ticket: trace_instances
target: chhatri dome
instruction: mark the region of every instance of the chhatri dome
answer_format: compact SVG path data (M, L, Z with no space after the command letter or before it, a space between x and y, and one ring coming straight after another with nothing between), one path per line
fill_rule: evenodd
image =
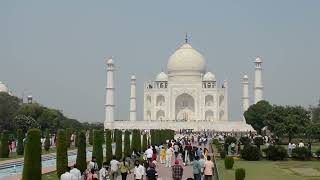
M166 73L162 72L158 74L156 78L156 81L168 81L168 75Z
M9 93L9 89L8 88L5 84L0 81L0 92L4 92Z
M189 44L186 39L186 42L171 55L168 61L167 68L169 74L182 73L204 74L206 69L206 63L204 57L195 49Z
M209 72L207 72L203 77L203 81L216 81L215 75L213 73Z

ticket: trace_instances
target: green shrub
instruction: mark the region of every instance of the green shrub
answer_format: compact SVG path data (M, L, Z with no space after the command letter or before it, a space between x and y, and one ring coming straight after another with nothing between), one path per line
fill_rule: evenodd
M89 140L88 140L90 145L93 145L93 129L90 129L89 132Z
M301 160L307 160L311 158L310 155L309 150L305 147L296 147L296 148L292 150L292 156L294 159Z
M97 163L99 167L99 170L102 166L103 160L103 147L102 149L103 141L103 132L100 130L94 130L93 133L93 149L92 156L95 156L97 161Z
M245 178L245 169L243 168L237 168L235 172L235 180L244 180Z
M86 159L86 135L84 131L80 131L79 133L78 131L77 139L78 143L77 154L76 163L77 167L81 172L82 173L86 170L87 166Z
M4 130L1 134L0 150L0 158L8 158L9 156L9 151L8 142L9 140L8 135L8 131L6 130Z
M233 157L229 156L227 156L224 158L225 168L226 169L232 169L234 164L234 160Z
M249 137L245 136L244 136L240 138L240 141L242 145L247 145L251 143L251 141Z
M109 163L112 159L113 154L112 153L112 143L111 130L107 129L106 130L106 162Z
M245 145L243 149L241 151L241 158L245 160L252 161L256 161L260 160L261 156L261 152L256 146L250 145Z
M130 157L131 153L130 142L130 133L127 129L125 132L124 139L124 157Z
M23 129L18 129L17 132L17 138L18 142L17 147L17 155L23 155L24 151L23 137L22 130Z
M66 130L66 137L67 147L70 148L71 147L71 143L72 129L68 128Z
M317 151L316 149L315 155L316 153L317 157L320 157L320 149L319 149Z
M41 138L41 134L39 129L30 129L27 133L25 144L24 163L22 177L23 180L28 180L41 179L41 153L42 149L40 139Z
M255 137L253 141L254 141L254 143L258 148L259 150L260 148L260 146L264 144L264 141L262 137L260 136L256 136L258 137Z
M145 134L143 135L142 146L142 150L146 150L148 147L147 134Z
M49 151L50 149L50 134L48 129L46 129L45 134L45 143L44 147L45 151Z
M60 177L61 175L66 172L68 165L67 147L67 138L65 130L61 129L59 129L57 133L57 140L56 144L57 148L56 155L56 164L57 174L60 179Z
M135 129L133 130L132 139L132 150L135 150L141 152L141 137L140 130Z
M212 141L212 145L213 144L215 145L220 144L218 139L213 139Z
M226 157L226 153L223 149L221 152L220 150L220 158L223 159Z
M267 159L276 161L277 160L282 160L286 158L287 156L287 151L283 146L277 145L272 145L268 146L265 150L264 148L263 151L266 155Z
M121 160L122 158L122 131L120 130L116 130L116 134L115 132L116 138L115 136L116 144L115 155L117 160Z
M229 145L232 143L236 143L237 141L237 139L235 137L229 136L227 138L226 136L225 143Z

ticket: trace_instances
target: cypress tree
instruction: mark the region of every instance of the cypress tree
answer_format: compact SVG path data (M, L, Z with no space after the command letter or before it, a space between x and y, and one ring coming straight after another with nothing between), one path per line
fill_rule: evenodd
M106 132L106 162L109 163L112 159L113 154L112 153L112 141L111 134L111 130L107 129Z
M70 148L71 146L71 141L72 129L68 128L66 130L66 137L67 147Z
M27 133L27 135L25 143L24 162L22 177L22 180L28 180L41 179L41 156L42 146L40 141L41 135L40 130L38 129L30 129Z
M122 132L121 130L117 130L115 134L116 136L115 141L116 139L116 144L115 155L117 160L121 160L122 156Z
M66 172L68 165L67 144L68 146L67 141L66 131L62 129L59 129L57 135L57 140L56 147L57 145L56 156L56 164L57 174L60 179L60 177L61 175Z
M48 129L46 129L45 132L45 142L44 147L45 151L49 151L50 149L50 134Z
M24 151L23 138L22 129L18 129L17 132L17 138L18 142L17 147L17 155L23 155Z
M103 158L103 151L102 147L103 141L103 132L100 130L94 130L93 133L93 149L92 156L95 156L97 161L97 163L99 167L99 170L102 166Z
M142 149L143 151L147 149L148 147L147 134L144 134L143 137L142 145Z
M141 139L140 130L135 129L133 130L132 139L132 150L135 150L141 152Z
M93 129L90 129L89 132L89 144L92 145L93 145Z
M4 130L1 135L1 142L0 146L1 144L0 151L0 158L8 158L9 156L8 140L9 141L8 135L8 131L6 130Z
M86 170L87 166L86 159L86 135L84 131L79 131L77 137L78 145L77 154L76 163L77 167L81 172L82 173Z
M130 133L127 129L125 132L124 141L124 157L130 157L131 153L130 142Z

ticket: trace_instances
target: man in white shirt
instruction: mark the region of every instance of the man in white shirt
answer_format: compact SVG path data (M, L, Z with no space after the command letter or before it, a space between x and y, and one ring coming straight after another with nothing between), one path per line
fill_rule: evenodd
M93 170L98 171L99 168L97 162L96 163L96 158L97 157L93 156L91 161L89 163L87 168L90 172L91 169L95 169Z
M113 158L110 162L110 166L112 175L112 179L117 179L119 166L119 161L117 161L115 156L113 156Z
M300 147L304 147L304 144L301 139L300 142L298 146L298 147L302 148Z
M63 174L61 175L60 180L73 180L73 176L74 175L70 174L70 169L72 168L68 167L67 166L67 171Z
M73 168L70 172L71 175L73 175L73 179L71 180L81 180L81 173L79 169L77 169L76 164L74 164Z
M109 168L106 161L105 163L104 161L103 166L100 170L99 173L99 180L109 180L110 179L109 176Z
M135 162L134 175L134 179L137 180L142 180L144 175L145 175L145 168L140 164L139 160L136 160Z
M153 153L152 146L150 146L145 152L145 154L147 158L149 161L150 163L152 158Z
M292 151L293 147L291 142L289 142L288 147L288 156L291 157L292 153Z

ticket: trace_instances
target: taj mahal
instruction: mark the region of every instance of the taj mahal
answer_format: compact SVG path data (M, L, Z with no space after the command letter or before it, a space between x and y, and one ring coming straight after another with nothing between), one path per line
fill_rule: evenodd
M144 82L143 116L143 120L137 120L136 85L137 80L135 74L131 78L129 120L115 120L114 116L115 110L114 92L115 90L114 81L115 61L111 58L106 61L107 79L105 107L105 118L104 125L105 129L171 129L176 130L183 129L204 130L211 130L223 132L238 131L254 131L250 125L246 124L243 117L239 117L239 121L230 121L228 114L228 82L225 80L220 82L212 71L207 70L206 60L201 53L191 46L186 36L185 42L169 57L166 71L161 72L151 81ZM254 62L255 66L254 99L255 103L263 99L262 68L262 61L260 57L257 57ZM250 106L249 95L249 78L245 74L242 79L243 90L242 103L242 109L244 113Z

